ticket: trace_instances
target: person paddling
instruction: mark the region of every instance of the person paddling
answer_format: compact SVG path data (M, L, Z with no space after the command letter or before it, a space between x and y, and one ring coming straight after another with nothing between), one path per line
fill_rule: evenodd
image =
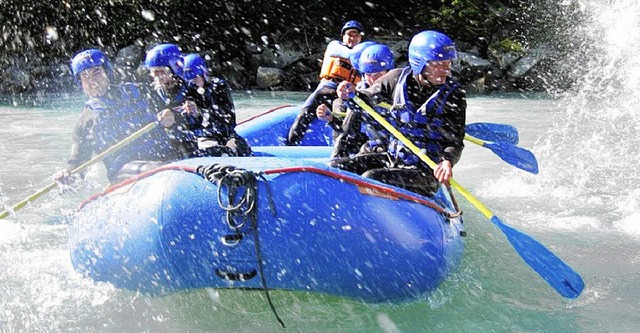
M455 45L449 36L436 31L423 31L414 36L409 45L408 55L410 67L392 70L368 88L358 92L358 96L372 105L384 102L392 105L390 112L383 113L383 117L438 164L434 171L405 147L401 141L393 137L389 139L385 152L363 153L354 156L334 159L331 163L332 166L350 171L425 195L431 195L438 187L440 183L447 183L452 176L452 167L460 158L464 146L463 142L466 118L466 100L465 93L457 82L451 78L451 61L456 58ZM357 92L354 87L346 82L338 84L337 95L344 101Z
M335 130L340 133L336 140L332 157L339 156L348 156L359 151L373 151L377 147L384 146L387 142L387 133L369 117L359 112L353 112L346 101L336 98L333 102L332 112L323 104L319 105L316 111L318 118L326 120ZM357 57L358 61L352 62L359 72L363 74L363 79L356 86L356 90L362 90L368 88L395 66L394 55L388 46L381 44L374 44L366 47ZM343 114L347 112L344 120L334 114Z
M101 153L134 132L155 121L155 114L147 102L145 93L134 84L126 82L119 84L115 84L112 68L108 59L103 52L97 49L89 49L78 53L72 58L71 65L72 73L88 99L73 132L71 153L66 167L53 175L54 180L64 183L71 181L69 172L90 159L93 153ZM135 173L155 167L163 162L178 158L180 154L169 144L169 138L161 128L156 128L118 151L106 157L103 162L107 170L107 177L112 184L131 176L131 169L136 169ZM133 163L137 166L122 168L129 163Z
M182 77L184 69L184 61L182 52L177 44L158 44L146 53L145 64L153 81L152 86L156 93L151 95L150 99L156 109L159 122L164 126L171 139L173 146L180 150L184 157L189 157L197 148L197 135L189 128L196 123L197 114L185 105L189 103L187 95L188 89L187 84Z
M333 100L337 98L336 91L337 84L343 81L350 82L355 84L361 80L360 75L357 70L353 67L350 57L352 50L357 44L361 43L364 35L364 28L360 22L352 20L345 23L341 30L341 41L335 40L329 43L325 51L324 55L322 68L320 74L320 82L313 93L305 101L297 117L289 130L287 141L287 145L299 145L303 138L312 121L316 119L316 110L319 105L325 105L331 109Z

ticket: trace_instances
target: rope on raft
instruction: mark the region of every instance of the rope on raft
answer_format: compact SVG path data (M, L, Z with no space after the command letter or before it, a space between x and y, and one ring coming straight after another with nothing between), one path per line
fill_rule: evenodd
M254 237L254 242L262 286L272 312L282 327L286 328L282 320L276 310L271 298L264 274L262 254L258 229L258 212L257 207L258 177L266 180L262 174L257 174L248 170L237 168L231 165L217 164L213 164L208 166L200 166L196 168L196 173L201 175L205 179L215 184L218 189L218 194L217 198L219 206L227 212L227 225L241 235L240 229L245 225L247 218L250 220L250 228ZM267 182L265 181L269 195L270 202L272 210L275 215L275 206ZM237 193L241 193L239 202L236 204ZM226 188L226 201L225 199L224 190Z
M172 165L160 167L143 173L117 184L111 186L99 193L93 195L81 203L77 210L82 209L85 205L98 198L157 173L165 171L182 171L197 174L218 186L218 205L227 212L227 223L230 228L241 234L239 230L246 224L245 218L249 217L254 238L254 242L261 278L261 282L271 310L282 327L286 327L277 312L270 296L263 270L263 261L258 231L257 204L257 178L263 179L267 189L269 202L274 216L276 216L275 202L269 185L264 176L266 174L273 174L295 172L312 172L332 177L351 184L365 186L372 188L395 197L416 202L430 207L448 218L455 218L462 214L452 193L450 193L456 212L452 213L446 211L446 209L431 201L425 200L417 196L410 196L387 187L369 183L345 175L314 167L293 167L269 170L264 172L257 173L227 165L215 164L208 166L201 166L197 167ZM240 201L236 204L235 199L240 188L244 188ZM227 204L224 204L222 187L227 188ZM237 223L236 217L242 218L243 222Z

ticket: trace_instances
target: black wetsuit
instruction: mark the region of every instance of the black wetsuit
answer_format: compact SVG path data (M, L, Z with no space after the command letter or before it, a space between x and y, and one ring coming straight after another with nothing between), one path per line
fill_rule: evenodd
M312 121L317 120L316 110L319 105L323 104L331 109L333 100L337 99L336 88L336 84L333 82L323 82L321 87L311 94L301 109L288 134L287 144L292 146L299 145L303 138Z
M251 155L251 150L246 141L235 131L236 123L236 117L235 108L229 87L224 80L217 78L213 78L209 83L208 81L202 89L192 85L187 92L187 98L193 100L201 111L202 114L197 121L200 126L198 130L198 137L209 141L209 147L198 149L193 156L219 156L223 154L234 156L247 156Z

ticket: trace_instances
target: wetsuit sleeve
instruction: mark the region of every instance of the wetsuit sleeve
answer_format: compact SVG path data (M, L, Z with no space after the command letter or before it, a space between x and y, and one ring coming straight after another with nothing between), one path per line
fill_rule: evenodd
M92 131L95 124L95 116L93 111L85 108L81 114L79 119L74 128L72 136L72 142L70 155L66 169L69 171L89 160L91 157L94 149L92 135Z
M210 110L210 116L213 122L223 134L228 139L234 135L235 135L236 117L235 106L232 97L230 88L224 80L219 80L211 85L211 105L207 106Z
M199 118L183 115L178 109L172 108L171 111L175 118L175 123L171 126L164 129L170 139L173 146L176 147L182 147L189 152L197 149L197 136L193 129L197 126Z
M298 145L302 140L309 126L313 120L317 119L316 110L320 104L325 104L327 107L332 108L332 103L337 97L336 90L332 87L326 86L316 91L312 95L311 94L301 109L290 129L287 141L288 145Z
M466 96L464 90L458 88L451 93L445 104L444 121L442 128L442 132L444 139L443 151L440 158L448 160L455 164L458 162L461 156L464 145L463 139L465 134L466 114L466 109L467 105L466 100Z

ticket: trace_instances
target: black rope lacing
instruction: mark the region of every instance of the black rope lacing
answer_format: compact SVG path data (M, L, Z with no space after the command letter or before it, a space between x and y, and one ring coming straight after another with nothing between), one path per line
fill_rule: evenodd
M258 262L258 266L261 278L261 283L270 308L277 320L283 328L286 328L283 321L278 314L271 299L264 272L264 263L262 259L262 254L258 229L258 221L257 196L258 186L257 177L261 178L267 186L268 196L272 212L275 217L275 205L270 189L266 180L262 174L257 174L247 170L236 168L234 166L218 164L206 166L199 166L195 171L209 181L217 185L218 189L217 194L217 198L219 206L226 211L226 218L228 226L238 234L242 233L241 228L245 225L247 218L250 220L250 229L253 235L256 254ZM244 190L241 194L239 202L235 203L238 192ZM224 191L226 188L226 204L224 201Z
M455 213L449 213L448 216L450 218L456 218L462 216L462 211L459 206L457 201L452 190L451 186L447 186L447 190L451 199L453 205L455 210L456 210Z

